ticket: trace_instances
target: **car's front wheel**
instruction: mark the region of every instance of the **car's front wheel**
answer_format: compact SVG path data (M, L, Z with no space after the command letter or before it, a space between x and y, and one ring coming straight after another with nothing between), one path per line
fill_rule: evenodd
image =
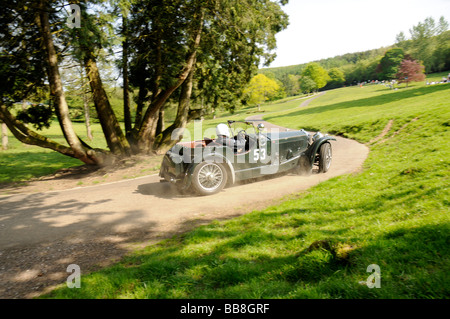
M319 173L326 173L329 169L331 165L332 157L332 151L331 144L329 143L325 143L321 145L319 152Z
M222 164L213 162L203 162L195 167L193 174L192 185L196 192L201 195L209 195L217 193L221 191L225 187L227 180L227 172L225 168Z

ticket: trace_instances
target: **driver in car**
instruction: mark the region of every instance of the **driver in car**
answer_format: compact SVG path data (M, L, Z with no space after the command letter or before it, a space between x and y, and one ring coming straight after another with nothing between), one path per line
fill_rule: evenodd
M245 141L245 136L242 134L238 134L236 138L236 139L230 137L230 132L229 127L225 124L222 123L217 125L216 130L217 140L216 138L216 143L229 147L234 150L234 151L239 153L243 151L245 147L246 139Z

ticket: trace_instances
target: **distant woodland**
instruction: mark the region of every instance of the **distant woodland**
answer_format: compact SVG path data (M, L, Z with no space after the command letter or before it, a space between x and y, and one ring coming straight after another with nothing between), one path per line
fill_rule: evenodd
M276 80L284 90L286 96L292 96L309 90L308 86L302 91L301 84L305 69L312 63L318 65L328 72L328 77L325 85L317 90L324 90L377 80L381 81L395 79L396 72L384 70L382 61L392 59L394 66L394 71L398 71L401 61L405 59L416 61L423 65L425 74L450 70L450 34L448 22L442 17L437 21L430 17L419 23L408 30L408 35L402 31L396 37L395 43L391 46L360 52L346 54L303 64L281 67L260 69L259 72L272 79Z

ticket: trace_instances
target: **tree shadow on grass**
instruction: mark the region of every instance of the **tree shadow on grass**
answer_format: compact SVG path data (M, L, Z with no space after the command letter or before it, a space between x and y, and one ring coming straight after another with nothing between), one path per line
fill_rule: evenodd
M103 270L82 282L88 287L85 291L65 289L52 296L75 298L116 298L124 293L139 298L215 298L379 298L442 298L449 295L448 286L449 243L450 223L401 228L384 232L350 251L345 258L338 258L333 250L325 247L311 248L313 243L303 242L304 234L290 235L281 235L262 228L224 228L220 225L207 225L148 248L145 252L127 257L112 268ZM371 275L365 269L371 264L377 264L381 267L382 289L370 289L360 282ZM342 236L334 238L332 234L323 234L337 245L342 240ZM99 285L102 296L91 293L95 285ZM279 216L290 212L284 211L274 214ZM298 249L293 250L294 242L298 242ZM345 239L351 241L351 236Z
M17 152L4 154L0 153L0 189L9 186L8 184L12 182L18 182L55 173L59 169L75 166L83 164L81 161L63 155L56 152L28 152Z

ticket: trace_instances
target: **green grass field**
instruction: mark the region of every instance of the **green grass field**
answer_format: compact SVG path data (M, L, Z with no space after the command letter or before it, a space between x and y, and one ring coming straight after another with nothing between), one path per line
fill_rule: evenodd
M23 144L16 139L9 133L9 141L8 150L0 150L0 184L14 182L25 182L31 178L38 177L51 174L60 169L76 166L83 165L81 161L63 155L54 151L35 146ZM53 122L50 128L44 130L39 133L62 144L67 145L63 137L62 132L57 122ZM93 124L92 128L94 140L90 142L86 140L92 147L106 148L106 144L101 129L100 124ZM75 130L80 137L85 139L86 133L86 129L84 123L73 123Z
M410 87L392 91L382 86L350 87L330 91L303 109L267 115L266 120L288 127L314 129L350 137L368 145L371 151L361 173L333 178L314 187L306 192L293 195L274 206L227 221L215 222L171 239L135 252L116 265L82 277L81 289L70 289L63 286L44 298L281 298L388 298L450 298L450 258L449 169L450 84L430 86L415 84ZM381 273L380 288L368 288L367 281L372 272L367 271L368 265L378 265ZM384 139L369 143L383 131L389 120L393 120L391 129Z

